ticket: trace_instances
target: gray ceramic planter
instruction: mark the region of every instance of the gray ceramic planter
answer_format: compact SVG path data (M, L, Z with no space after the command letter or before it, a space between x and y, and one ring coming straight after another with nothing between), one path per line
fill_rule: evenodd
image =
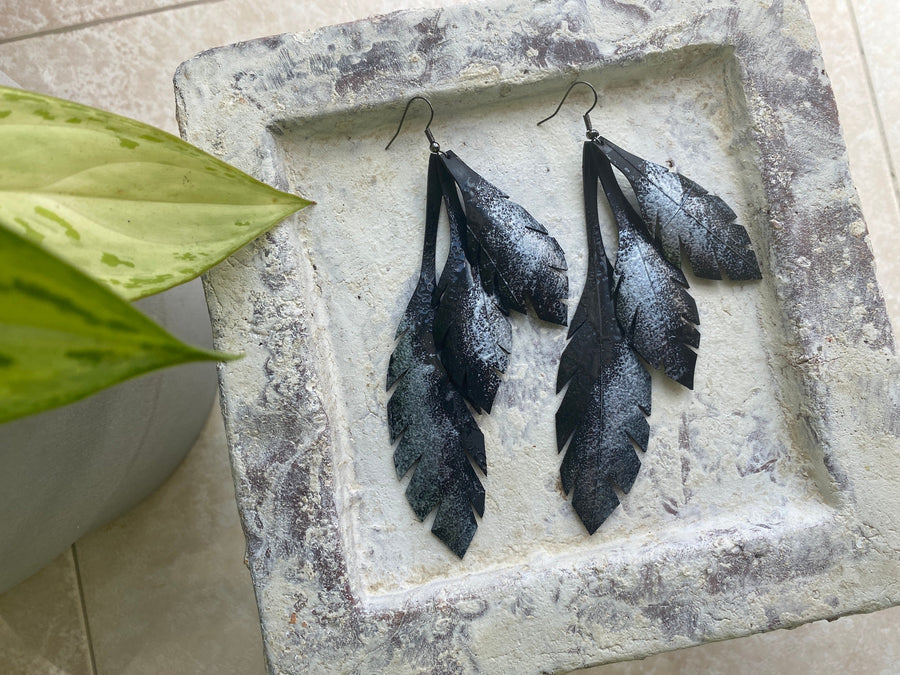
M215 394L215 368L208 362L174 367L128 381L71 405L0 426L0 593L42 568L77 539L128 510L157 488L170 474L192 446L207 419ZM194 345L210 346L209 319L199 280L137 302L138 307L178 337Z

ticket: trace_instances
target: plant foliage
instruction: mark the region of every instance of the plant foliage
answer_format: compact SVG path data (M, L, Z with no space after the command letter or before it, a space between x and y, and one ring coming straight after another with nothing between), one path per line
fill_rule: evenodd
M29 238L131 300L156 293L196 277L292 213L311 203L303 198L275 190L176 137L148 125L73 102L0 86L0 225Z
M0 397L0 422L72 402L100 389L149 370L188 361L229 359L229 355L192 348L177 340L125 302L161 291L196 277L287 216L313 202L270 187L173 136L148 125L87 106L31 92L0 86Z
M150 370L186 362L204 360L229 360L235 356L193 348L177 340L117 295L68 264L17 234L0 227L0 390L0 423L78 400L101 389Z

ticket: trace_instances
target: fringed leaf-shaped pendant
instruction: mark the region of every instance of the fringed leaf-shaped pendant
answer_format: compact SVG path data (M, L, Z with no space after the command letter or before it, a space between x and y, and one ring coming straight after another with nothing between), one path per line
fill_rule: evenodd
M651 379L623 335L616 319L612 291L612 268L604 251L597 207L597 174L589 144L584 147L583 174L588 246L588 271L586 284L571 324L568 343L561 357L557 380L557 392L569 384L556 415L557 443L560 451L568 444L560 470L564 492L572 495L572 506L591 535L620 503L612 483L626 493L632 487L641 465L631 441L645 451L649 436L649 426L646 419L651 407Z
M747 232L743 226L736 222L737 215L722 199L709 193L701 186L680 174L628 153L603 137L596 144L614 166L622 172L631 184L644 219L651 231L651 236L659 242L668 261L680 267L682 245L686 251L692 268L697 277L712 279L722 279L722 271L731 280L761 279L761 272Z
M465 233L465 216L452 178L441 165L441 188L448 215L450 234L450 250L437 287L438 307L435 326L435 339L444 366L454 384L477 411L490 411L501 381L500 376L508 366L512 337L509 319L495 297L486 291L480 281L477 267L473 268L467 263L463 245Z
M468 230L466 238L467 256L472 265L478 268L485 290L498 296L504 308L525 313L529 299L540 319L561 325L566 325L567 307L562 301L568 297L568 285L565 256L559 244L535 218L496 187L474 172L452 152L441 154L443 162L458 185L463 197Z
M394 453L394 464L399 478L414 470L405 494L417 517L422 521L433 509L438 510L431 530L460 558L464 555L477 529L477 522L473 510L483 516L485 503L484 489L472 465L472 460L485 474L487 469L483 436L459 392L452 385L438 357L434 341L435 245L441 198L438 160L434 154L429 164L425 238L420 278L398 329L398 342L390 360L387 379L388 389L397 384L388 404L388 418L392 442L400 439Z
M681 271L666 260L653 243L643 221L626 199L613 174L610 162L597 143L591 143L593 162L617 223L619 232L619 247L614 271L616 312L620 325L632 346L646 361L689 389L693 387L694 370L697 354L691 348L699 347L699 318L695 301L688 292L688 283Z

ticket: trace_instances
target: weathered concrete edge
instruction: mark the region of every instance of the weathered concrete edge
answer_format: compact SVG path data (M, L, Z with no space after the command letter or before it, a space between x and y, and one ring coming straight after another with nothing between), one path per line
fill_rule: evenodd
M840 178L849 188L837 198L823 199L814 212L791 215L795 204L790 178L800 172L810 180L822 180L809 167L820 151L839 158L845 155L834 114L828 114L833 105L827 82L821 75L810 84L810 74L821 65L816 50L798 49L795 36L785 36L785 49L790 54L797 53L796 72L771 75L766 68L768 54L753 53L759 36L765 30L780 30L784 24L784 4L779 3L767 9L758 7L748 14L733 3L717 3L702 16L685 19L668 6L639 11L631 7L628 11L637 13L643 26L633 32L652 36L649 41L628 43L596 39L592 50L589 31L581 32L582 55L591 54L591 59L580 60L570 57L568 63L549 64L533 77L607 63L644 58L647 54L664 51L678 44L707 41L722 44L732 43L744 69L743 80L747 85L748 109L756 119L768 118L769 124L763 126L756 136L763 158L777 158L777 162L761 163L773 227L768 250L773 272L779 279L778 289L785 307L786 332L797 337L798 351L789 356L805 388L804 395L797 400L798 414L806 419L813 446L823 448L822 463L826 474L822 479L831 483L839 496L841 519L840 535L862 530L860 565L886 561L885 554L897 551L896 528L889 528L892 513L883 511L883 501L872 495L866 495L866 503L859 505L858 481L852 479L862 474L847 447L847 438L858 441L862 436L834 428L838 419L849 420L863 432L867 424L872 430L868 435L883 432L880 448L896 440L896 421L892 421L890 398L878 400L861 412L858 398L848 396L840 385L851 377L853 370L874 361L882 361L883 368L864 369L872 381L865 385L874 392L888 391L884 372L896 372L896 365L889 353L891 349L889 331L871 269L871 256L867 251L862 222L846 170ZM281 181L273 152L260 153L259 148L267 146L246 138L230 138L219 147L222 155L271 181ZM334 43L334 31L353 31L362 26L350 24L300 39L288 36L261 46L260 55L241 55L259 71L266 66L260 64L274 53L279 60L284 57L285 42L296 41L289 47L297 53L315 54L315 44ZM838 606L810 609L767 620L766 626L774 628L837 613L876 608L866 597L863 571L859 570L857 593L838 599ZM451 86L445 79L419 76L418 81L407 72L392 74L391 84L379 99L361 85L354 95L365 105L404 98L413 92ZM848 267L862 279L859 305L865 313L852 322L846 306L824 303L823 292L834 286L835 275L846 274ZM574 652L552 657L553 668L570 667L616 656L587 642ZM851 255L846 258L819 253L810 238L817 232L840 238L855 232ZM377 20L391 22L391 30L402 34L399 29L404 26L409 30L418 25L440 26L441 16L435 13L411 13ZM294 406L291 412L305 415L302 433L321 438L325 423L321 407ZM247 434L235 429L230 439L239 479L246 481L246 469L263 470L264 466L241 467L239 455L246 456L254 443L247 446ZM317 85L322 96L311 98L310 109L326 104L338 109L353 103L334 103L334 78L324 77ZM320 494L328 491L330 476L327 465L329 447L314 439L308 446L321 451L319 485ZM761 625L757 619L745 626L704 632L695 639L713 639L750 632ZM306 275L302 260L282 260L273 277L290 275L300 282ZM670 640L646 640L645 651L629 653L626 657L684 645ZM413 623L423 630L430 623L427 618L404 616L406 638L410 638L418 632ZM354 612L359 608L350 588L336 578L331 583L344 588L345 610ZM189 139L214 148L215 129L209 128L205 137L188 129ZM230 276L223 273L219 284L218 270L212 275L211 296L228 287ZM460 615L445 607L454 600L448 597L444 603L433 604L429 616ZM269 237L283 259L290 243L277 231ZM261 131L294 114L302 118L303 110L290 113L286 110L277 119L259 118ZM627 11L595 2L586 16ZM503 74L507 81L521 83L525 78L513 68ZM808 101L809 108L797 108L785 117L782 109L793 102L798 105ZM465 648L458 636L446 645L452 653ZM842 369L826 365L836 359L854 363ZM213 100L219 103L233 101L232 90ZM243 413L228 412L233 430ZM380 632L377 628L365 642L374 647ZM223 376L223 404L228 406L228 386ZM833 552L837 558L846 553L838 541ZM296 422L288 422L281 430L298 431ZM253 486L245 484L244 497L253 498ZM815 129L817 143L811 144L807 129ZM269 265L261 272L272 280L273 271ZM632 596L632 604L653 598ZM862 523L871 529L874 525L877 536L863 530ZM882 600L882 605L897 601L895 588L892 600ZM298 316L294 318L308 333L309 329ZM229 340L223 324L220 339ZM255 101L259 109L268 109L263 101ZM408 78L407 90L400 84L404 76ZM207 120L214 126L217 118L212 114ZM246 157L255 158L255 164L248 166ZM721 12L725 20L715 19L715 12ZM384 85L377 75L371 82ZM366 63L362 49L359 63ZM216 302L211 297L211 307L216 311ZM796 86L801 79L809 86ZM294 489L302 486L288 480ZM182 112L189 108L182 100ZM634 26L635 17L631 16L628 21ZM264 410L274 414L272 405ZM253 145L253 154L244 154ZM603 571L597 568L596 574L603 577ZM796 11L796 3L786 3ZM288 553L298 554L288 545ZM358 624L354 628L370 632ZM311 646L318 641L313 639L306 643ZM284 438L297 438L296 432ZM824 233L820 226L823 221L826 227ZM326 498L320 506L328 507ZM865 516L876 514L877 520ZM330 561L339 565L338 557ZM257 570L264 575L264 566ZM792 150L786 156L785 147ZM519 653L518 665L523 664Z

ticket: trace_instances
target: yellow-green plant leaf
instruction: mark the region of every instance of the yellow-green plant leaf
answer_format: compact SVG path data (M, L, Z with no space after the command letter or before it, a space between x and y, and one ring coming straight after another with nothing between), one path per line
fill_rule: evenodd
M274 189L168 133L136 121L76 103L0 86L0 223L38 243L129 299L141 298L194 278L291 214L313 202Z
M0 227L0 423L75 401L105 387L150 370L180 363L202 360L227 360L236 357L194 348L177 340L123 299L70 265L13 232Z

